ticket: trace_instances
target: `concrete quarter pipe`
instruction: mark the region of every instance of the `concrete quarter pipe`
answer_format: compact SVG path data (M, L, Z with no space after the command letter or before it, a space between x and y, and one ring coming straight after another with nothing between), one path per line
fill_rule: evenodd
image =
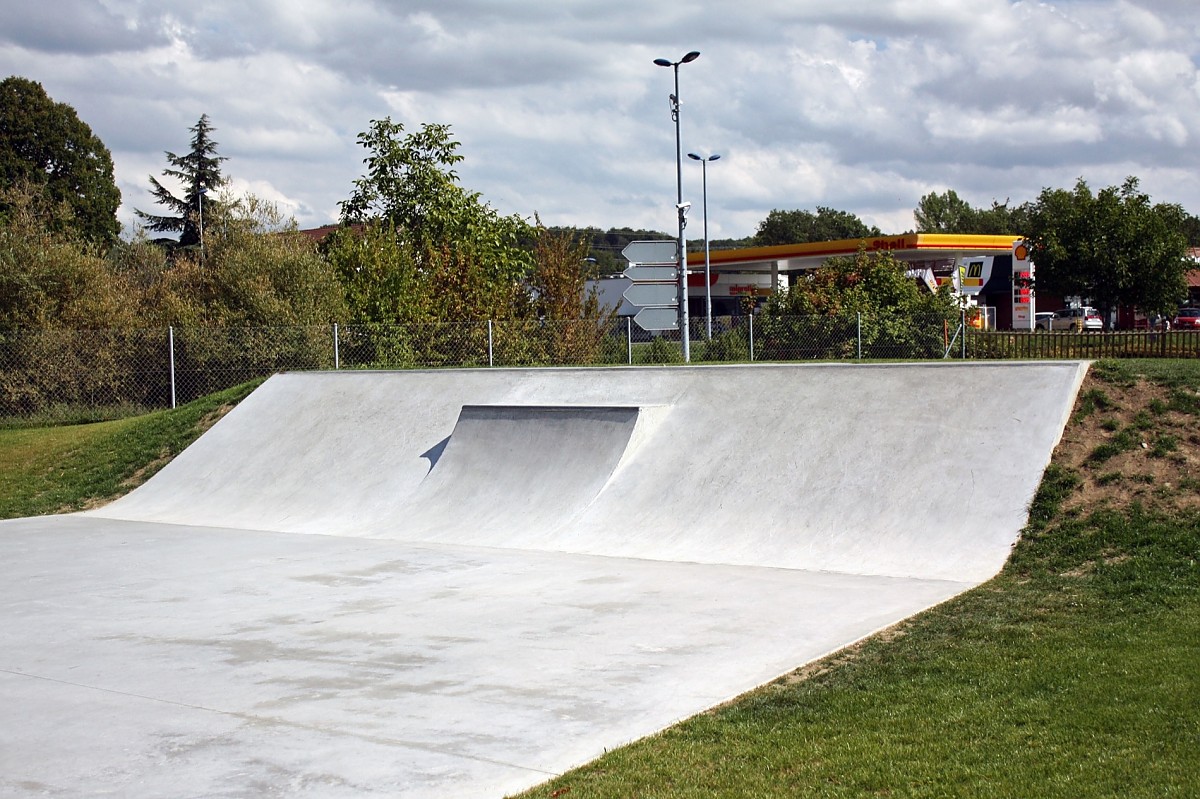
M1000 569L1026 518L1026 508L1065 424L1087 365L1061 362L1013 364L831 365L287 374L272 378L146 485L96 512L0 522L0 795L246 796L500 796L523 788L742 692L984 581Z

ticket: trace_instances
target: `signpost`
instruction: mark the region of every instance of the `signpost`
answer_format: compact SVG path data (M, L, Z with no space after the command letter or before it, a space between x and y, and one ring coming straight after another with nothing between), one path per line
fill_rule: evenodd
M631 304L640 307L652 306L677 307L677 289L674 283L635 283L623 293L623 297Z
M630 265L622 274L633 283L622 295L625 300L640 309L632 320L645 331L679 330L679 289L677 264L678 242L667 240L630 242L622 251L622 255L629 261Z
M623 249L621 254L631 265L652 264L669 264L673 266L677 263L677 243L673 240L653 240L649 241L632 241Z
M674 283L677 275L677 268L673 264L669 266L655 265L633 265L623 271L623 276L637 283L641 282L650 283Z
M676 307L644 307L634 317L634 322L640 326L643 330L650 331L673 330L678 329L678 314Z

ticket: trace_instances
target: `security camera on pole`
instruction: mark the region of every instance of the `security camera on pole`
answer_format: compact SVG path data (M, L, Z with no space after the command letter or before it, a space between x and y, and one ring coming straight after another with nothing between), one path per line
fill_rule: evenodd
M682 151L680 133L679 108L679 65L693 61L701 54L697 51L691 51L675 62L662 58L653 60L656 65L674 68L674 92L670 97L670 103L672 118L675 124L677 159L677 204L678 228L679 312L683 359L685 363L690 362L690 344L687 289L687 277L688 273L686 243L684 232L687 211L690 207L690 203L684 203L682 196Z

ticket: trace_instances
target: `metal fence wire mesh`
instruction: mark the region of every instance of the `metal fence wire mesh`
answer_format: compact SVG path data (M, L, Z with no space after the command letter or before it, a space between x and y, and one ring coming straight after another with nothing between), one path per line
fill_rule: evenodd
M415 325L375 325L243 328L173 328L130 330L0 330L0 423L75 417L85 410L93 417L167 408L243 382L282 371L346 369L397 369L459 367L569 366L683 363L682 339L678 331L645 332L625 317L607 321L494 321ZM964 319L893 317L849 314L839 317L714 317L711 330L703 317L690 319L690 360L694 363L769 361L1147 357L1200 357L1200 331L1144 332L1050 332L980 331L967 326Z

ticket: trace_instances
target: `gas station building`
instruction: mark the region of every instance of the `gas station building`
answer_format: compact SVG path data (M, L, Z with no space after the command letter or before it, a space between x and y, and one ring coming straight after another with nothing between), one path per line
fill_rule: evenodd
M709 255L709 280L714 316L731 316L743 314L743 299L748 296L764 299L774 291L792 284L804 271L818 268L830 258L852 256L860 251L889 253L909 266L911 276L933 290L947 281L972 304L996 310L991 322L997 329L1031 328L1034 315L1032 292L1017 281L1018 289L1015 293L1013 275L1031 277L1031 269L1018 235L968 235L911 233L891 236L713 251ZM688 253L689 314L694 318L705 315L705 266L703 253ZM621 301L621 294L630 283L623 278L600 280L601 304L618 305L621 316L635 313L637 309Z

